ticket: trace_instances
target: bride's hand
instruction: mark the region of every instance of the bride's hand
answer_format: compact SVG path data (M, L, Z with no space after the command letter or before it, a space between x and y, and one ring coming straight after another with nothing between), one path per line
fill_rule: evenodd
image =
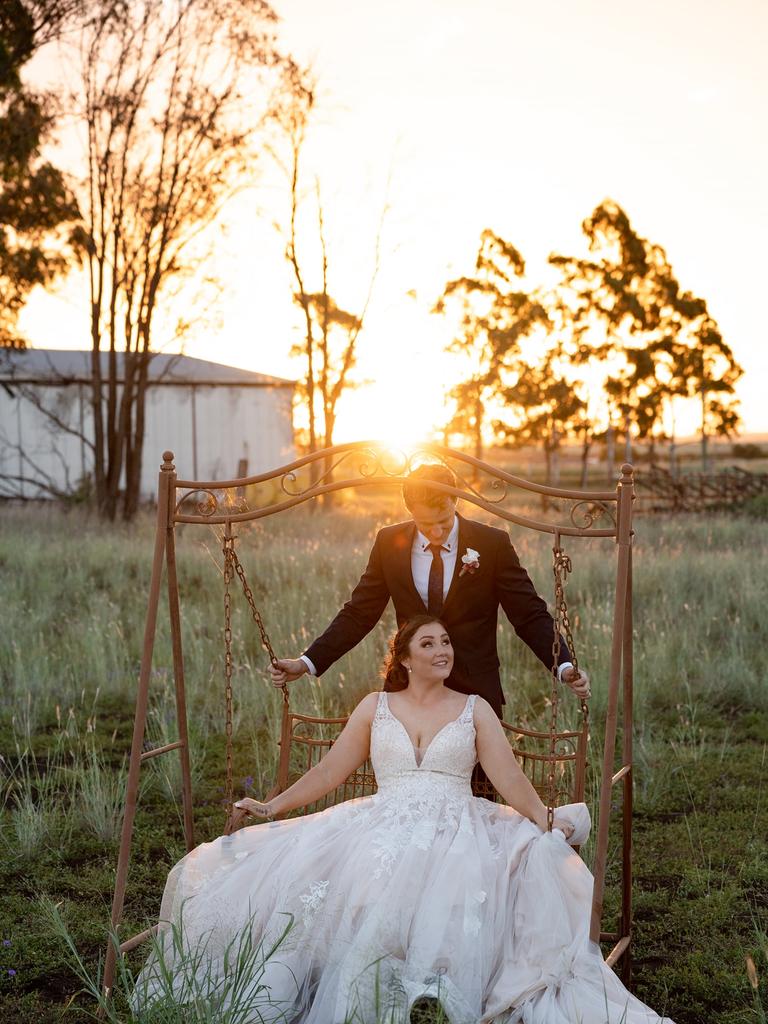
M257 801L247 797L245 797L233 803L233 810L230 822L230 830L236 829L246 817L260 817L271 821L273 817L270 804Z
M566 819L555 816L553 823L553 829L559 829L564 835L566 840L569 840L573 834L575 829L573 824Z

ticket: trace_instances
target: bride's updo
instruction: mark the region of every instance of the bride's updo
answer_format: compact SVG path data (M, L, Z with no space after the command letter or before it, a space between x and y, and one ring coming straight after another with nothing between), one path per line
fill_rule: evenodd
M408 673L402 662L408 656L411 641L418 630L423 626L436 623L446 630L445 624L438 618L427 614L421 614L406 620L389 640L389 650L384 663L381 674L384 680L385 689L391 692L405 689L408 685L409 679Z

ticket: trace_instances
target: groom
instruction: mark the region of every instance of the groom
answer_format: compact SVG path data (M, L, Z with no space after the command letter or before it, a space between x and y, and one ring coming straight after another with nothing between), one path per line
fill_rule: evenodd
M456 498L430 487L430 481L456 487L456 479L449 467L425 463L409 474L403 485L403 499L413 519L379 530L365 570L349 599L320 637L298 659L281 659L270 670L276 687L308 673L319 676L363 639L377 623L391 598L399 625L416 614L433 614L445 624L454 648L454 670L446 682L452 689L485 697L501 718L503 698L496 641L498 607L502 608L517 633L548 670L552 670L553 620L516 554L507 532L460 516L456 511ZM590 696L588 675L573 668L567 645L561 635L557 675L580 697Z

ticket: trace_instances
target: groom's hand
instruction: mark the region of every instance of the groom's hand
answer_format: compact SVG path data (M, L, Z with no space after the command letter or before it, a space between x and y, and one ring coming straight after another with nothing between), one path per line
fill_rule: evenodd
M280 687L287 683L293 682L309 671L306 664L302 659L281 659L276 662L276 664L270 665L270 673L273 683L276 687Z
M571 666L565 669L562 673L562 680L579 698L588 699L591 695L591 687L589 677L583 670L578 670Z

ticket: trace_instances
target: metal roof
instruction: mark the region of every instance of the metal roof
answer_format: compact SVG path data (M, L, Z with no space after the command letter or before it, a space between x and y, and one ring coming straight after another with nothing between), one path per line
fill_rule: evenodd
M91 383L91 352L87 350L64 350L31 348L23 350L0 350L0 381L30 384L56 383L60 384ZM157 353L153 355L149 365L149 381L151 385L227 385L259 387L295 387L295 381L267 375L244 369L182 355ZM108 353L102 351L100 358L102 376L106 378L108 371ZM122 382L123 353L117 352L118 382Z

